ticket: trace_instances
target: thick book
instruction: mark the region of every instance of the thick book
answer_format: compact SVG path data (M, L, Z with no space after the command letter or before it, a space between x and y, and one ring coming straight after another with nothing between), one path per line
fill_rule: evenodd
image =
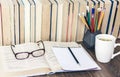
M113 34L116 38L119 30L120 24L120 22L118 21L120 17L120 0L117 1L119 1L119 5L117 7L117 12L115 22L113 29L112 36Z
M14 17L13 15L14 19L14 27L15 31L14 32L15 36L14 34L15 38L15 44L19 44L20 42L20 26L19 22L20 24L19 19L19 13L20 15L19 10L19 6L17 2L17 0L12 0L14 8Z
M68 10L68 15L67 19L68 17L67 22L68 24L67 25L66 36L66 40L67 42L70 41L70 37L72 34L71 35L72 28L72 24L73 20L72 22L73 18L74 8L74 2L68 0L69 5Z
M50 16L50 39L51 41L55 41L56 31L57 17L58 13L57 15L57 4L55 0L50 0L51 5Z
M3 39L2 38L3 41L3 45L10 45L11 43L11 39L12 41L11 36L11 31L10 18L10 10L9 5L8 5L6 0L2 0L0 1L1 3L2 8L1 6L2 10L2 25L3 37L2 35Z
M14 22L14 14L15 16L14 10L14 6L12 0L6 0L7 4L9 8L9 12L10 18L9 17L10 23L9 24L10 28L10 32L11 40L10 39L11 44L15 44L15 33L14 35L15 31L14 27L15 29Z
M78 22L76 36L76 41L82 41L84 34L85 30L85 26L82 22L78 14ZM79 0L78 13L82 14L82 13L86 14L86 10L87 2L84 0ZM82 3L81 4L81 2L82 2Z
M41 33L42 36L41 37L42 40L47 40L48 41L49 40L50 32L50 16L51 6L51 2L50 4L49 0L39 0L42 4L42 20Z
M35 36L35 41L41 40L41 35L42 37L41 33L42 19L42 11L43 7L42 6L43 4L38 0L33 0L33 1L35 4L35 26L34 24L35 30L35 34L34 38Z
M20 39L20 43L24 43L25 41L25 26L24 28L25 24L25 18L24 20L25 17L24 12L25 8L24 10L24 5L22 1L23 0L17 0L19 7L18 5L19 13L19 26L20 24L19 28L20 32L18 33L20 33L19 37Z
M33 0L28 0L30 4L30 40L31 42L35 42L35 20L36 22L35 17L36 19L35 14L36 16L35 11L35 7L36 9L35 4Z
M109 0L105 0L105 12L102 24L101 31L102 33L106 33L108 20L109 20L109 17L111 5L112 4Z
M0 77L3 77L26 76L40 75L51 74L51 73L53 74L59 72L69 72L82 71L99 70L101 69L97 64L87 52L83 47L81 44L78 44L74 42L58 42L42 41L44 42L39 42L39 46L38 43L32 43L34 42L9 46L0 46L0 69ZM25 56L28 52L29 53L28 57L25 59L20 60L19 58L25 58ZM42 55L38 57L34 57L39 55L35 53L38 53ZM44 46L45 48L45 53L41 50L44 50ZM19 52L19 56L17 55ZM16 58L17 56L17 60Z
M69 4L68 0L64 0L63 5L64 8L63 9L64 12L62 16L63 16L63 17L62 21L63 19L62 32L61 37L61 41L66 41L67 30L68 22L68 16L69 8Z
M3 39L2 32L2 7L0 3L0 38L1 36L0 41L0 46L2 46L2 37Z
M31 33L30 29L31 25L30 27L30 4L28 0L22 0L22 1L24 5L24 15L25 19L24 17L25 26L24 24L25 32L25 42L30 42L30 31Z
M80 0L73 0L74 4L73 11L73 16L72 14L73 18L72 24L71 37L70 35L71 39L70 41L75 41L76 39L77 26L78 20L78 12L79 2L78 1Z
M57 15L58 13L57 18L56 32L56 41L61 41L62 39L62 32L63 24L62 26L63 20L63 9L64 1L62 0L56 0L57 6Z
M111 34L113 24L114 20L114 18L117 18L115 16L116 12L115 14L117 6L117 1L114 1L113 3L113 7L111 11L112 11L111 16L110 22L108 23L110 23L109 26L108 30L108 34Z
M69 10L70 6L69 8L70 2L69 4L68 0L65 0L63 3L63 8L64 6L63 11L63 17L62 21L63 19L62 32L61 37L61 41L66 41L66 39L68 35L66 34L68 34L67 29L68 31L69 21Z

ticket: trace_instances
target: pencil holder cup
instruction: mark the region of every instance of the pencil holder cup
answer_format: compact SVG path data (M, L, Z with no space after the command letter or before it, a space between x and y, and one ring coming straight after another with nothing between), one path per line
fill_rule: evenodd
M95 37L97 34L101 34L101 31L97 31L92 33L92 32L89 31L91 30L87 30L85 34L84 35L83 39L83 43L87 49L88 47L89 49L94 48L95 44Z

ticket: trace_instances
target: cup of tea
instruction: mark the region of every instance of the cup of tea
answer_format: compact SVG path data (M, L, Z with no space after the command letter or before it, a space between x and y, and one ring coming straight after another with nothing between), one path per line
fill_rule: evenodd
M108 62L116 56L120 54L120 51L114 54L112 53L114 53L114 49L115 47L120 46L120 43L115 43L116 41L116 37L112 36L114 35L104 34L98 34L97 36L96 34L95 41L95 54L98 61L103 63L107 63Z

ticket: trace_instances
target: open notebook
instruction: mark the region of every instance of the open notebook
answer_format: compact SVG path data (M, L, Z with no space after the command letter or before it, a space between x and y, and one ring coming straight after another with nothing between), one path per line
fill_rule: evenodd
M23 76L42 75L51 73L62 72L76 71L91 70L99 70L101 69L95 62L82 46L77 44L78 43L72 42L54 42L44 41L45 49L45 54L43 56L39 57L34 57L30 55L27 59L21 60L17 60L14 55L10 47L11 46L1 46L0 49L0 71L1 75L0 77L4 77ZM21 52L25 51L29 52L34 50L38 48L39 48L36 43L27 43L23 44L15 45L16 47L15 51L17 52ZM73 57L68 49L69 46L71 50L74 55L79 62L79 64L75 61L74 57Z

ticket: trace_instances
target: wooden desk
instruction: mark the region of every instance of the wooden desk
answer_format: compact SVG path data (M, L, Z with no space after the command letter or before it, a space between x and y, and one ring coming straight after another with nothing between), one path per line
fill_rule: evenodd
M88 52L93 58L102 69L103 70L97 71L86 71L76 72L62 73L58 73L50 75L38 76L33 76L36 77L120 77L120 55L111 60L110 62L105 64L97 62L96 57L95 59L95 54L93 50L89 50L87 49ZM115 48L115 53L116 51L117 49L117 51L120 50L120 47L116 47L118 48ZM120 43L120 39L119 39L116 41Z

